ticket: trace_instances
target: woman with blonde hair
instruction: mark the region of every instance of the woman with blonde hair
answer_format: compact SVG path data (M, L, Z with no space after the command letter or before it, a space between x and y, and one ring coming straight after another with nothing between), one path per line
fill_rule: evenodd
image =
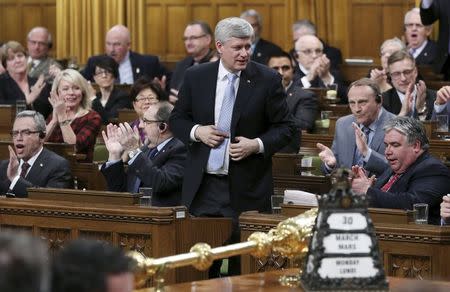
M93 153L96 139L101 127L102 122L99 114L91 109L91 98L94 94L91 90L89 85L82 75L78 71L71 69L67 69L60 72L54 80L49 100L53 108L53 114L47 119L48 123L46 129L46 141L71 144L76 145L76 153L81 154L86 154L85 162L91 162L93 158Z

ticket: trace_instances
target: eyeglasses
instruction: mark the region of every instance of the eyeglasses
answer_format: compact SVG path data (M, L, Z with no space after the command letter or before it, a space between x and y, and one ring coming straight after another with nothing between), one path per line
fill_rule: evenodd
M199 39L206 36L206 34L202 34L204 35L195 36L183 37L182 40L185 41L191 41Z
M109 71L105 70L98 70L100 71L96 71L94 75L95 76L103 76L107 77L112 75L113 74Z
M144 123L148 125L154 123L162 122L164 121L158 120L149 120L144 117L142 119L143 123Z
M34 45L43 46L41 47L45 46L48 46L48 43L47 42L43 42L31 40L28 40L28 43L34 46Z
M137 101L135 102L148 102L157 101L157 97L154 95L150 95L148 96L137 96L135 100Z
M424 25L423 24L415 23L406 23L405 26L406 28L411 29L415 27L419 28L419 29L424 27Z
M314 52L316 55L320 55L324 52L323 51L322 49L307 49L305 50L297 51L297 53L303 53L305 55L309 56L313 54Z
M291 69L292 67L288 65L284 65L282 66L276 66L270 67L273 69L277 71L279 71L281 68L282 72L285 72Z
M34 131L27 129L26 129L18 131L16 130L11 131L10 135L11 133L12 138L17 138L19 135L23 137L28 137L32 134L39 133L42 131Z
M403 71L397 72L393 72L388 74L390 75L392 79L396 79L400 78L402 74L407 78L411 76L413 74L414 70L414 68L412 69L408 69Z

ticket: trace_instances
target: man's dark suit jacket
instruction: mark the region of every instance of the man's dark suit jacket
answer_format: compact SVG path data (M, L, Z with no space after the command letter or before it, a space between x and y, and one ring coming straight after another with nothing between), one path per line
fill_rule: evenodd
M436 43L432 40L428 40L426 45L419 55L415 58L416 65L432 65L435 59L438 52L438 48Z
M273 193L272 166L271 158L273 154L289 143L295 128L285 100L280 75L266 66L251 61L241 73L231 124L230 142L237 136L243 136L250 139L259 137L264 145L264 154L253 154L240 161L229 160L228 182L230 187L230 198L231 206L238 215L241 211L253 210L266 211L270 210L270 197ZM172 113L170 120L170 126L175 135L189 147L188 155L182 193L183 204L189 208L198 190L204 176L211 148L200 142L191 142L190 137L190 131L194 125L213 125L218 69L220 61L212 63L207 63L189 68L186 73L184 82L179 93L179 98Z
M69 162L64 158L51 151L44 148L36 160L25 178L19 178L19 179L11 191L18 197L27 197L28 193L26 188L33 187L64 188L72 188L73 184ZM10 160L4 160L0 162L0 193L5 194L9 189L11 182L7 176L7 168Z
M166 75L167 79L166 83L169 84L171 76L170 72L161 64L157 56L149 55L144 55L134 52L130 51L130 55L129 55L132 68L134 81L138 79L143 76L146 76L151 79L155 77L161 78L164 75ZM95 82L93 78L95 71L94 61L100 56L93 56L89 58L85 67L80 73L88 80Z
M301 135L301 130L312 130L314 127L315 119L317 115L318 109L318 101L316 95L310 91L304 90L299 86L292 84L288 89L286 93L286 101L291 114L292 114L295 125L297 129L293 136L292 142L278 152L289 153L297 153L300 147Z
M447 167L441 161L431 156L427 151L417 159L397 181L393 184L388 192L381 191L382 186L386 184L393 173L391 168L387 168L383 174L377 179L374 185L368 189L367 194L370 206L378 208L407 209L412 210L415 203L427 203L429 206L429 222L433 224L439 224L440 218L440 205L443 195L450 193L450 173Z
M102 119L103 124L108 124L112 118L118 118L118 110L123 108L132 109L132 104L131 100L126 92L121 90L114 87L114 88L109 97L107 102L104 107L101 103L101 92L97 93L96 98L92 102L92 109L99 113Z
M134 162L130 165L126 172L122 162L115 163L106 168L103 163L101 170L106 180L109 191L123 192L125 191L132 192L137 178L141 179L141 186L146 187L152 187L153 191L152 198L152 206L176 206L181 205L181 189L184 172L186 153L186 149L182 142L173 137L151 160L148 156L150 150L147 146L143 152L136 157Z
M420 6L420 12L422 23L425 25L429 25L433 24L437 20L439 20L439 29L438 50L434 62L433 66L436 72L439 73L443 72L444 73L450 69L446 68L443 68L448 58L450 25L450 2L447 0L434 0L432 5L427 9L422 9L422 3Z
M176 66L171 79L170 88L173 89L179 90L182 84L186 70L190 67L194 65L194 58L191 56L187 56L187 57L180 61L176 63ZM206 56L198 62L201 64L209 61L211 57L211 49Z
M394 87L386 91L382 94L383 98L383 107L388 111L396 115L399 115L402 105L400 98L395 88ZM436 91L427 88L426 93L426 101L425 101L428 112L427 111L426 120L431 119L434 102L436 98Z
M262 64L267 65L270 56L277 54L279 54L283 51L280 47L273 43L262 38L260 38L256 44L254 51L252 53L251 60Z
M0 75L0 104L6 104L15 105L17 100L21 100L25 101L25 95L14 80L9 74L10 73L6 72ZM36 111L42 114L46 118L52 111L52 107L49 102L48 99L50 95L51 85L46 84L37 98L32 104L27 106L27 109L31 109ZM37 78L28 77L28 83L30 88L37 82Z

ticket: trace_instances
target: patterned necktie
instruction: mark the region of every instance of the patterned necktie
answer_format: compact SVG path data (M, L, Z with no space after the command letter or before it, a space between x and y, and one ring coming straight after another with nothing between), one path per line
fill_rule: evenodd
M235 99L235 90L234 83L238 76L234 74L230 73L227 75L228 81L227 86L225 90L224 96L220 112L217 127L222 132L230 133L230 128ZM208 165L211 170L216 171L223 167L225 159L226 151L229 140L227 137L218 147L211 149L209 158Z
M362 167L363 165L364 167L364 161L363 156L359 151L357 147L356 146L355 153L355 164ZM368 145L369 145L369 137L371 130L369 127L363 126L362 129L361 129L365 136L365 140Z
M409 52L414 58L414 55L417 50L416 48L411 48L410 47Z
M381 190L384 192L385 192L389 191L392 185L397 181L400 176L401 175L395 174L391 176L391 177L386 184L382 186Z
M140 178L136 176L136 179L134 183L133 189L130 191L133 193L137 193L139 192L139 188L141 184L141 180ZM147 154L147 158L148 156L151 160L152 159L157 155L158 151L157 147L153 147L155 148L151 148L149 152Z
M21 167L20 177L25 178L28 170L30 168L30 164L26 163L28 162L23 162L22 166Z

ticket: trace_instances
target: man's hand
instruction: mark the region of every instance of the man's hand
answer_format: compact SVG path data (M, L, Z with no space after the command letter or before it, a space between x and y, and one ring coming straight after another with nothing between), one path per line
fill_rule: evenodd
M10 181L12 181L17 174L18 172L19 165L19 161L13 149L9 144L8 146L10 159L9 157L9 163L7 169L7 176Z
M61 72L61 68L57 65L55 64L53 64L49 66L49 74L52 78L53 79Z
M249 139L245 137L239 136L235 138L236 143L230 143L230 155L232 160L237 161L241 160L247 157L252 154L258 153L259 149L259 144L257 140L255 139Z
M424 107L426 99L426 85L424 81L420 79L416 87L416 107L417 111L419 111Z
M375 68L370 71L370 78L379 84L387 80L387 75L385 71L383 70L385 69L381 70Z
M217 129L217 127L213 125L208 125L206 126L199 126L195 131L195 138L199 140L208 146L212 148L215 148L219 146L223 142L225 138L229 137L229 134L221 131Z
M316 58L318 59L315 59L310 68L306 77L309 82L312 82L318 75L319 77L320 63L320 58Z
M353 177L354 175L352 182L352 187L353 191L357 194L366 194L367 191L370 186L372 186L375 181L375 176L368 178L363 168L358 166L353 166L352 169Z
M402 106L399 114L397 115L400 116L407 116L412 111L414 103L414 97L412 93L414 89L414 83L410 83L412 84L409 84L407 89L405 93L405 97L402 103Z
M440 216L445 219L446 219L450 218L450 196L446 196L448 195L444 196L443 197L443 201L440 206L441 206L440 212Z
M367 142L368 138L365 134L358 126L356 123L352 122L352 126L354 130L355 136L355 140L358 151L365 157L366 156L369 149Z
M160 78L154 77L153 81L158 82L163 90L165 90L167 83L166 85L167 79L168 78L164 75Z
M120 123L118 128L118 132L117 139L125 151L130 151L138 148L141 146L141 142L138 130L136 126L134 129L126 122L124 123Z
M440 105L442 105L446 103L450 100L450 86L444 86L438 90L437 95L435 102L435 104Z
M110 124L107 125L106 130L106 134L104 130L102 133L103 139L105 143L105 145L109 153L109 158L108 158L110 161L115 160L119 160L121 159L121 155L124 150L122 146L119 142L119 131L117 126L110 123Z
M315 144L320 151L319 156L323 163L324 162L329 168L333 168L335 167L337 162L335 157L334 154L330 148L320 143Z

